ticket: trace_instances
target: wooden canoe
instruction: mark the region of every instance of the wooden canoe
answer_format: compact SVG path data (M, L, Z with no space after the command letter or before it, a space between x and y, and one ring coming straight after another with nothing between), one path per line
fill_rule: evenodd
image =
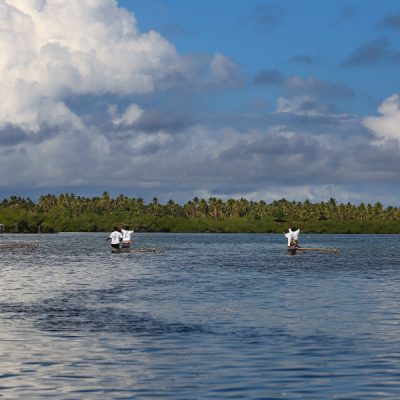
M154 248L140 248L130 247L128 248L123 248L119 249L111 248L111 253L156 253L158 249Z
M303 252L306 251L312 251L329 252L336 253L340 251L339 249L335 248L312 248L304 247L300 247L295 250L297 251Z
M23 249L31 251L35 251L38 247L38 244L34 243L13 243L9 242L11 243L0 243L0 250L3 249Z

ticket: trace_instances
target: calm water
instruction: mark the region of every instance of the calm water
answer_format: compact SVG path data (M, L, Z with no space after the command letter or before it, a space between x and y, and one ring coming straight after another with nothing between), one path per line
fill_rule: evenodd
M0 250L0 397L11 399L159 399L230 399L400 399L400 257L397 251L400 236L328 235L301 235L301 244L312 247L340 247L340 254L310 253L289 258L285 252L286 240L282 235L162 234L136 234L138 247L156 247L162 251L155 253L110 254L105 234L58 234L54 235L1 235L0 241L39 242L39 249L33 253L23 250Z

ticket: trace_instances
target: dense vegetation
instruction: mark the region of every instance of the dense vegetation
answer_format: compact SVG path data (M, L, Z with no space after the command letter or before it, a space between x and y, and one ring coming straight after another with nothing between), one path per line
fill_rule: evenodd
M282 232L290 226L301 226L303 232L318 233L400 233L400 208L391 206L384 208L381 203L356 205L338 203L333 197L326 202L312 203L307 200L303 202L296 202L283 199L269 203L262 201L254 202L242 198L238 200L230 199L226 201L213 197L206 199L195 198L182 205L170 200L165 204L161 204L155 197L147 205L142 198L129 198L123 195L113 198L105 191L100 197L87 198L70 194L53 195L49 194L41 196L36 204L31 199L13 196L2 201L0 205L0 224L4 225L6 232L41 232L45 233L65 231L110 231L115 226L129 225L137 230L169 232Z

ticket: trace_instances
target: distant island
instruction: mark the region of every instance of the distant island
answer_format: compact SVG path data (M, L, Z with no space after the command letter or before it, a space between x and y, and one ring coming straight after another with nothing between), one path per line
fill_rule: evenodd
M11 233L97 232L109 232L115 226L129 225L137 231L160 232L214 232L237 233L283 233L289 226L300 227L304 233L400 233L400 208L391 206L385 207L379 202L372 204L364 204L338 203L333 197L325 202L313 203L307 200L299 202L282 199L268 203L264 201L250 201L243 198L223 200L213 197L206 199L194 198L183 205L171 200L162 205L155 196L148 204L141 198L130 198L121 194L114 199L105 191L101 196L89 198L72 194L42 195L36 203L29 198L12 196L3 200L0 205L0 231Z

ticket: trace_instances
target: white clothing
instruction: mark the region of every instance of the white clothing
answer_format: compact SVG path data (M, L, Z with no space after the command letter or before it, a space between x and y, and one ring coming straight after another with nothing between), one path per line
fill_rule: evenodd
M299 233L300 233L300 229L295 230L297 231L292 231L290 227L289 230L289 232L292 236L293 239L297 241L298 241Z
M290 243L292 239L290 232L289 233L285 233L285 236L288 240L288 246L290 246Z
M111 244L119 244L122 237L121 233L117 231L114 231L110 234Z
M290 227L288 233L285 233L285 236L288 240L288 245L289 247L292 240L293 240L297 242L299 237L300 229L295 230L297 231L292 231Z
M131 234L135 231L131 230L132 231L128 230L121 229L122 237L122 241L126 243L129 243L131 239Z

